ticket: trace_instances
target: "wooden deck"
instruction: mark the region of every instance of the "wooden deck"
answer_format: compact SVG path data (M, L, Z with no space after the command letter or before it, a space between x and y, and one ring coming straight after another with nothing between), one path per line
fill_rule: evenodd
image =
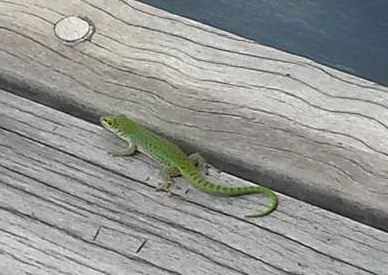
M225 32L162 11L134 1L80 1L17 0L0 2L0 274L289 274L388 274L388 232L388 215L388 88L320 65L306 59L275 50ZM268 203L259 195L234 198L214 197L189 188L183 180L178 180L171 197L154 190L159 180L159 166L142 155L128 158L112 158L105 153L124 144L96 124L98 116L109 111L124 113L177 142L188 151L198 150L219 169L271 187L281 192L279 210L264 218L246 219L244 214ZM74 44L63 41L54 35L55 23L67 16L78 15L94 25L95 31L91 38ZM210 179L227 184L252 184L235 176L211 170Z
M264 204L265 200L256 195L237 198L215 198L195 190L188 191L183 181L178 181L179 189L174 189L174 195L170 197L154 190L159 181L157 166L142 155L131 158L110 158L105 151L124 145L101 127L0 90L0 187L0 266L10 274L285 274L385 274L388 266L388 234L281 194L279 209L269 216L255 219L244 219L244 214ZM212 171L210 179L228 184L250 184L229 175Z

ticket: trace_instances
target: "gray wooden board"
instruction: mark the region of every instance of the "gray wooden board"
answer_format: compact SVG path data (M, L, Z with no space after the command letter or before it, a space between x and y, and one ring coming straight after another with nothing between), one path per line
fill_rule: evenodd
M282 50L307 57L323 64L375 81L384 85L388 85L388 35L388 4L386 0L363 1L345 0L300 0L296 1L274 0L169 0L140 0L150 5L199 21L217 28L226 30L239 35Z
M126 145L101 127L50 108L0 90L0 274L245 274L388 274L388 233L376 229L281 194L279 209L268 216L254 219L244 219L243 214L266 204L265 199L258 195L235 197L216 197L191 189L186 193L188 187L183 180L178 179L170 197L154 190L160 180L158 176L159 166L143 155L121 158L110 157L105 151L119 148ZM210 180L230 184L251 184L230 175L210 170Z
M29 1L17 0L13 1L0 1L0 87L74 114L89 118L108 111L125 113L159 132L184 144L201 150L210 161L225 170L274 188L279 191L348 216L388 231L388 89L374 83L325 67L306 59L266 47L245 39L148 6L135 1L105 1L85 0L57 1L39 0ZM91 39L74 45L64 43L55 37L53 29L56 22L69 15L82 15L94 23L96 31Z

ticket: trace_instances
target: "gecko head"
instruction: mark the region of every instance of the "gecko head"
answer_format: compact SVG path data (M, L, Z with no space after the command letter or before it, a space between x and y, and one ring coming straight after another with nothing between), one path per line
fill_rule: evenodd
M128 118L124 115L113 115L109 114L111 115L106 115L101 117L100 120L101 125L108 130L112 132L121 138L125 140L129 138L131 138L132 134L136 134L138 130L138 124L133 120L129 118Z
M125 124L125 122L129 120L126 116L122 115L105 115L100 118L100 122L103 127L113 132L116 132L120 130L121 125Z

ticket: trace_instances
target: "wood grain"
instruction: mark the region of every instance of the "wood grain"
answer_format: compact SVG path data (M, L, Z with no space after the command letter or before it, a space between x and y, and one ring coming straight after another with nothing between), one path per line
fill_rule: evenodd
M323 66L303 58L269 48L234 35L162 11L134 1L117 1L73 0L59 3L46 0L18 1L0 1L0 84L2 88L87 119L93 119L107 111L125 113L168 137L175 139L186 147L198 150L221 169L274 188L280 191L388 231L388 92L387 88ZM53 33L54 23L69 15L82 15L94 23L96 31L90 41L72 45L62 43Z
M111 158L105 152L124 144L101 127L0 90L0 268L8 274L229 274L316 274L385 274L388 267L388 234L330 212L280 194L280 208L269 216L256 219L244 219L242 214L266 202L257 195L234 198L214 197L195 190L185 193L187 187L182 180L178 180L171 197L153 189L158 183L159 166L142 155L125 158ZM211 170L210 180L230 184L251 184L225 173L219 174Z
M384 0L376 0L372 3L364 1L356 2L350 0L332 1L322 0L308 1L260 0L198 0L194 1L188 0L140 0L140 1L159 8L236 34L275 48L309 58L317 62L388 86L388 37L381 34L388 32L388 3Z

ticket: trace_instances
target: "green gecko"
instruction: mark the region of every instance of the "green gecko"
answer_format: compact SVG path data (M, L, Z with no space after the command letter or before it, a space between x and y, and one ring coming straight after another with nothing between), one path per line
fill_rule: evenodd
M200 172L199 167L203 168L206 164L204 160L198 153L187 156L178 146L164 138L148 130L139 124L123 115L109 115L100 117L100 121L103 127L112 132L122 139L128 142L128 148L120 152L112 153L113 156L125 156L132 155L136 150L150 157L165 166L161 171L161 175L164 185L164 190L168 191L172 181L172 177L181 175L196 188L202 191L213 195L234 196L257 193L262 193L270 199L271 203L269 207L263 211L257 211L245 216L248 217L255 217L267 215L276 209L278 202L277 196L271 189L258 185L235 187L224 186L207 181Z

